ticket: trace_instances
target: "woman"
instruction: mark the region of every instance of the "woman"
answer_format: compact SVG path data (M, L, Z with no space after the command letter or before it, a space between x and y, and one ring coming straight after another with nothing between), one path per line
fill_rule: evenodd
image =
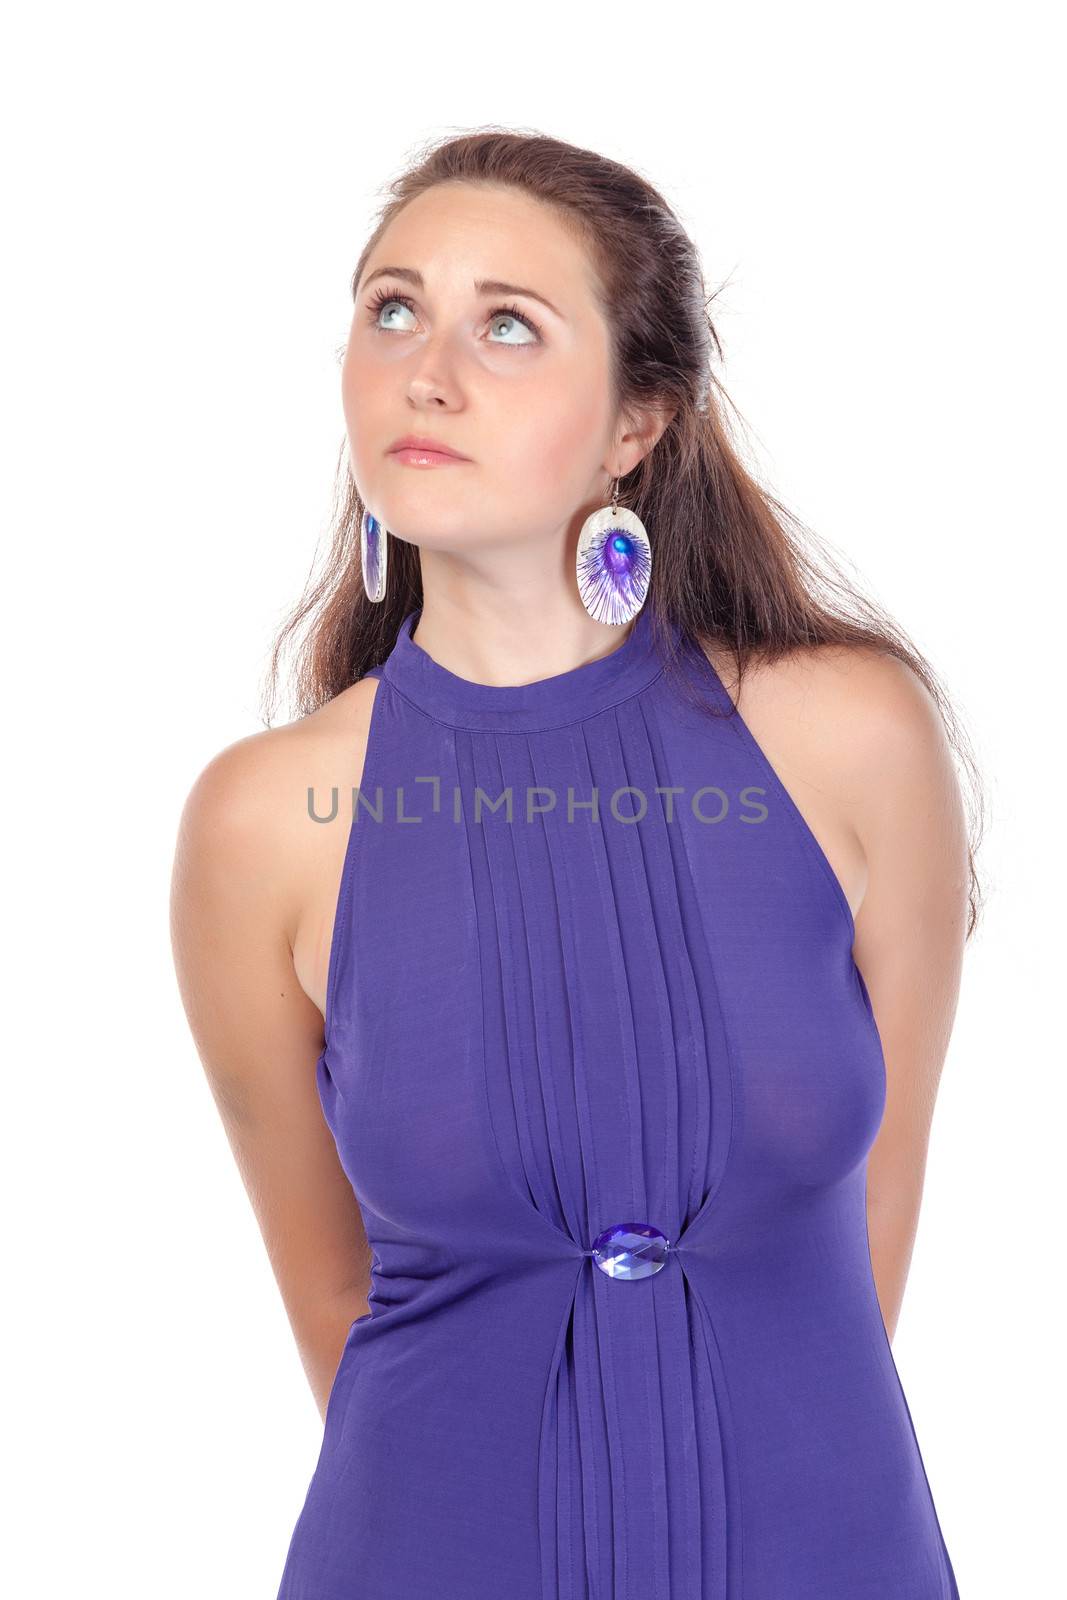
M932 1111L978 895L954 756L965 745L931 670L892 623L806 556L786 513L741 466L711 366L716 344L695 249L661 196L633 171L550 138L491 131L443 142L398 182L353 275L354 312L343 365L345 495L331 564L282 631L313 618L300 667L300 719L241 741L210 762L187 800L174 878L175 950L191 1025L252 1200L325 1426L319 1458L291 1539L278 1600L574 1600L591 1595L629 1600L946 1600L958 1592L890 1348L915 1232Z

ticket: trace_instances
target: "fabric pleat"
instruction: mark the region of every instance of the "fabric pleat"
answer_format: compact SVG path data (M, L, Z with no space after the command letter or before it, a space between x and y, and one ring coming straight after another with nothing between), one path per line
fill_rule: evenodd
M637 698L572 728L524 733L457 733L455 765L465 792L485 796L483 811L465 822L478 919L490 965L484 974L487 1094L497 1139L519 1193L587 1254L570 1296L545 1382L539 1450L538 1510L544 1600L645 1596L650 1600L703 1600L725 1594L725 1515L718 1414L704 1328L678 1255L661 1274L623 1287L600 1272L590 1255L594 1235L620 1221L652 1220L675 1243L702 1207L728 1142L731 1102L726 1038L693 908L694 891L685 854L666 816L643 803L662 782L651 715ZM533 795L533 816L520 824L499 800L510 794L513 806ZM594 794L618 825L607 827L590 810Z

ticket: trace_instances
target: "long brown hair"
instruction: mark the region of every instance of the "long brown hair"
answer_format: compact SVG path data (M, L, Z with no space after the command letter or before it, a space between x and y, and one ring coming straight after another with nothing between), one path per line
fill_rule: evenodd
M911 668L935 703L962 776L968 821L969 894L968 939L976 927L982 895L974 861L984 826L981 783L968 736L938 675L897 623L855 585L831 550L743 466L733 426L741 420L714 370L723 354L695 246L666 200L646 178L611 159L546 135L491 128L431 143L392 184L351 278L353 299L370 253L398 211L430 187L448 181L513 186L546 203L584 242L597 273L601 308L612 333L612 379L619 407L653 405L674 414L655 446L620 484L619 501L635 510L648 531L654 555L648 605L658 634L660 617L672 620L684 637L730 652L738 689L750 660L773 661L798 649L827 645L868 647L897 658ZM291 679L295 712L302 716L320 707L386 659L406 615L423 604L419 548L390 534L387 595L373 604L364 592L359 551L363 505L350 472L347 438L339 453L328 558L285 621L271 651L264 711L270 725L281 653L303 631Z

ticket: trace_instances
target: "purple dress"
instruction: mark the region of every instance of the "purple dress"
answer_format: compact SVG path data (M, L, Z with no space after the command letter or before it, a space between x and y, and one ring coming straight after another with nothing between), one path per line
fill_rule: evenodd
M879 1307L869 1254L865 1194L867 1157L885 1108L885 1061L867 992L853 957L853 917L825 855L743 721L729 712L730 700L702 651L670 624L657 635L647 606L612 654L526 686L486 686L455 676L410 638L420 612L411 612L378 676L368 747L338 898L318 1092L374 1250L370 1311L351 1324L330 1396L320 1453L289 1548L277 1600L958 1600L958 1591ZM663 654L669 638L680 648L678 669Z

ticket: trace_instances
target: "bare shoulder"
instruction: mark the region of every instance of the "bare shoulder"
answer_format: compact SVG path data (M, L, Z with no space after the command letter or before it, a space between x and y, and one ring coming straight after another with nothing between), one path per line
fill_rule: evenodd
M738 695L730 653L702 640L704 650L741 715L758 739L760 728L794 759L826 766L826 775L856 790L904 769L919 777L942 771L949 754L944 722L927 688L907 662L870 646L818 646L797 650L770 663L755 658L747 668Z
M700 645L744 717L746 706L781 704L795 710L808 705L815 711L865 718L874 713L884 728L895 727L904 733L941 723L935 706L924 684L909 665L892 654L869 646L820 645L797 649L769 663L755 655L746 669L738 701L731 653L719 644L702 638Z
M730 652L702 638L701 645L748 728L785 785L831 862L855 916L866 897L875 860L898 867L907 851L914 865L948 844L956 852L961 836L961 805L954 764L943 719L927 687L907 663L871 646L818 646L796 650L772 662L754 658L746 668L739 692ZM903 816L931 818L925 839L900 824Z
M184 804L178 838L177 866L195 872L224 871L232 885L247 884L263 905L275 908L281 926L294 937L306 896L308 867L321 853L317 834L308 826L310 811L328 809L332 789L345 789L358 782L378 681L367 677L343 691L321 709L293 721L240 738L213 756L197 775Z

